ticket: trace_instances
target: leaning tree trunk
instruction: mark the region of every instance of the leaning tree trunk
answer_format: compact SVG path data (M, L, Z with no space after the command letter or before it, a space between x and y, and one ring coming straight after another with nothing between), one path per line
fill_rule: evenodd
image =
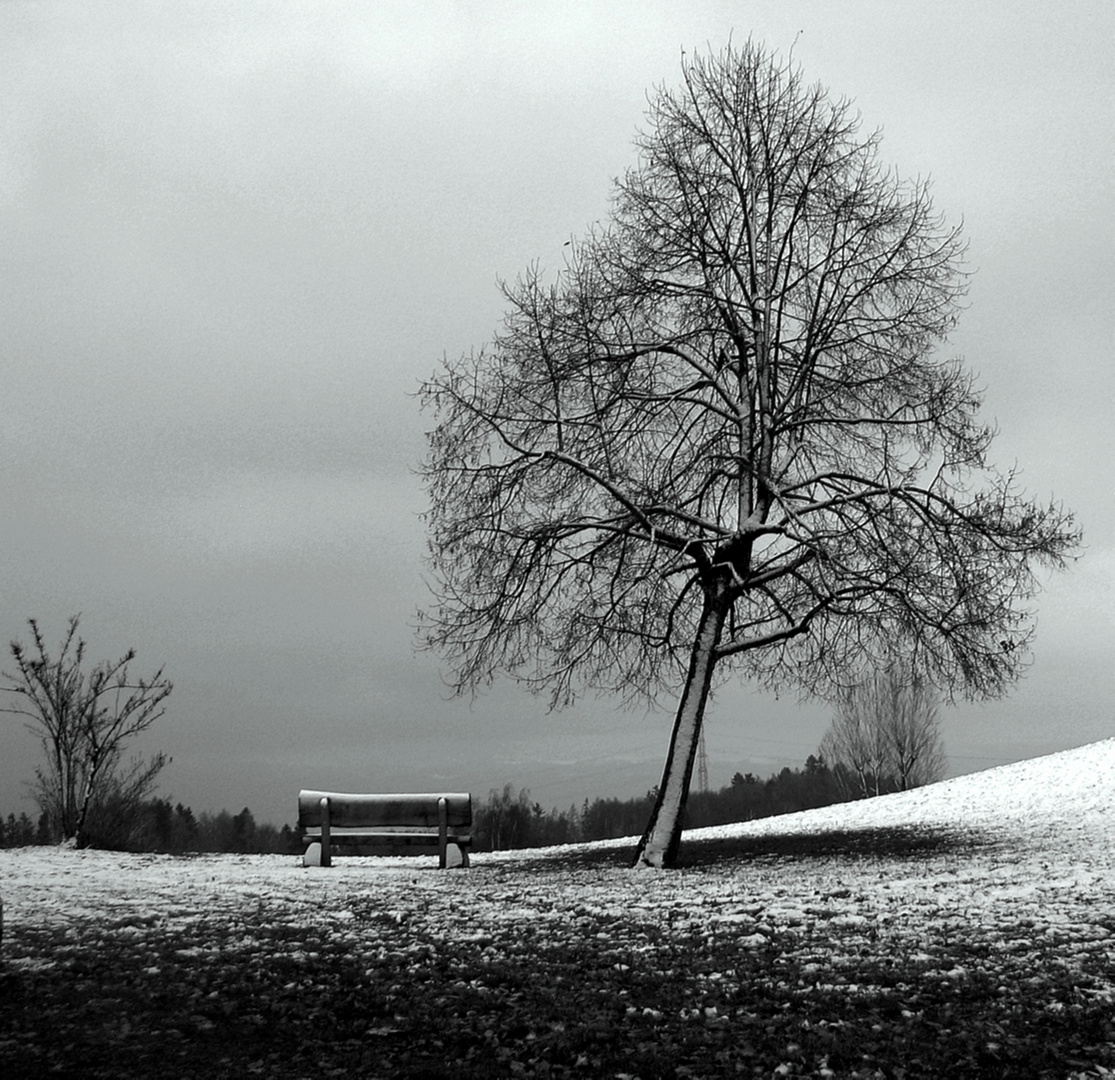
M728 608L726 590L721 585L706 593L700 621L692 650L688 674L676 714L666 764L647 826L636 850L633 866L658 868L674 866L681 838L683 816L688 794L705 710L716 660L716 653Z

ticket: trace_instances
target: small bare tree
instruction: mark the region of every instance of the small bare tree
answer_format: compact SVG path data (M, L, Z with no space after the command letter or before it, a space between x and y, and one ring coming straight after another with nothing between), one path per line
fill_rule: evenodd
M925 682L916 677L906 684L892 672L889 679L889 709L892 721L886 726L890 760L889 764L901 791L939 781L943 777L948 762L940 730L939 711L936 696Z
M914 670L941 686L981 697L1002 695L1025 664L1037 565L1062 566L1079 539L1069 513L1028 501L986 458L993 432L978 418L979 395L961 362L939 354L964 292L960 235L934 212L925 183L904 181L879 162L877 135L862 136L851 108L751 43L685 61L681 89L652 97L639 165L619 183L610 224L570 247L569 263L552 286L533 270L505 291L511 310L490 348L452 361L423 387L424 404L437 415L425 467L434 603L423 615L422 639L452 664L456 689L467 693L505 671L562 705L582 686L654 701L665 690L679 694L666 762L635 864L666 867L675 861L706 706L716 681L731 673L825 697L835 696L856 664L879 661L900 642Z
M50 655L36 620L29 620L33 647L29 650L16 640L9 646L17 671L2 675L8 684L2 688L19 700L16 705L0 710L28 718L27 727L41 738L47 764L36 769L35 799L61 838L85 846L92 823L102 835L112 833L120 822L112 821L149 794L168 759L162 752L147 760L133 757L125 764L123 756L126 745L165 713L164 703L173 689L160 668L150 679L133 679L128 669L136 654L132 648L116 661L97 664L87 673L83 669L87 644L77 634L79 616L73 616L56 659Z
M837 713L820 745L820 753L834 768L841 766L859 783L855 795L865 797L879 793L879 785L884 756L878 730L873 724L861 698L849 691L841 696ZM837 770L837 776L845 776L843 771Z
M862 796L878 795L891 786L904 790L936 781L944 774L946 759L940 728L937 700L930 686L920 677L902 678L900 666L889 666L871 678L843 692L838 699L836 714L821 744L821 753L834 765L840 764L857 778Z

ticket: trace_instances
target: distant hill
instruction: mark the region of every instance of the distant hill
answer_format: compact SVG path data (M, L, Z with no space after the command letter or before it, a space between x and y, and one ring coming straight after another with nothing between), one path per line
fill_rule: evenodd
M961 776L909 791L756 821L690 831L686 837L707 838L922 826L1042 834L1062 828L1092 831L1115 838L1115 738L1056 753Z

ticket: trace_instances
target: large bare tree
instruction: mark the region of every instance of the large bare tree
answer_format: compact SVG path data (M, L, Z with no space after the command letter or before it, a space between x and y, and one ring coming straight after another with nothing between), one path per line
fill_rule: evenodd
M120 822L112 820L150 794L157 776L169 759L161 752L146 760L138 756L124 762L124 749L165 712L164 703L173 689L160 668L150 679L133 677L129 669L136 652L130 649L118 660L99 663L85 670L86 643L78 634L79 616L71 617L57 657L51 655L36 620L28 620L33 642L30 650L17 640L9 646L17 669L4 675L5 687L16 703L0 711L24 716L30 729L41 738L46 762L36 770L35 798L60 837L85 846L90 822L98 818L101 832L111 832Z
M1037 564L1063 565L1078 540L1068 513L1029 501L986 461L992 431L978 420L979 395L962 364L938 351L956 317L964 286L961 237L934 212L925 183L903 181L879 162L877 135L863 135L851 106L804 82L798 71L752 43L684 61L680 90L661 89L652 97L637 166L618 184L610 222L571 247L566 267L551 284L533 269L505 289L510 313L489 347L447 363L422 389L436 419L425 464L434 601L424 615L421 638L451 663L457 689L466 693L504 671L563 705L585 686L648 699L680 690L665 768L635 864L663 866L674 863L704 711L716 678L736 673L765 685L830 696L901 642L913 670L931 682L982 697L1004 693L1026 657Z

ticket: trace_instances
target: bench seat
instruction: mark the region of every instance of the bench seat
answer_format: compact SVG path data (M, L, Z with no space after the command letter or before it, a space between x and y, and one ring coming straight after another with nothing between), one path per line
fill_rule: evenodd
M451 844L461 853L461 866L467 866L472 839L471 830L472 819L471 796L467 793L375 794L337 793L305 789L299 793L299 827L304 844L321 843L320 866L330 866L333 854L359 855L438 854L440 868L448 866L448 849Z

